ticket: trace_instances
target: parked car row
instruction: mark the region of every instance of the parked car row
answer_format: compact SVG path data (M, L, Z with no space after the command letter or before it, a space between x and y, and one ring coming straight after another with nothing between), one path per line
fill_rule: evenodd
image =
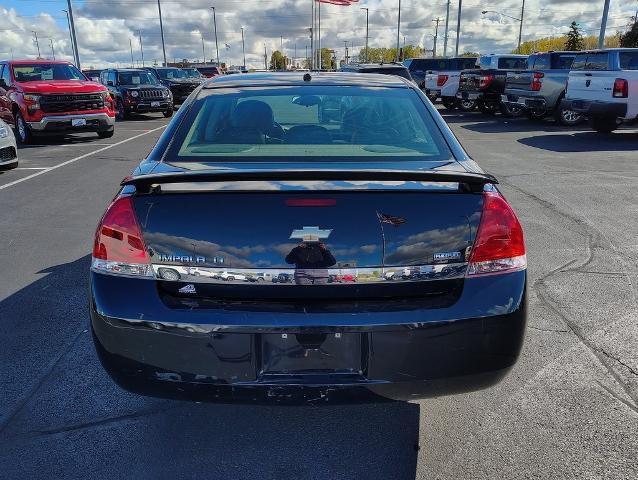
M508 116L526 115L532 121L552 116L562 125L573 126L588 118L592 127L599 132L609 133L622 124L635 122L638 116L638 49L619 48L576 52L568 51L539 52L529 56L517 55L486 55L473 59L462 58L438 59L410 59L405 62L412 76L433 102L440 98L445 108L471 111L477 108L484 114L493 115L499 111ZM475 68L468 68L468 62L475 62Z

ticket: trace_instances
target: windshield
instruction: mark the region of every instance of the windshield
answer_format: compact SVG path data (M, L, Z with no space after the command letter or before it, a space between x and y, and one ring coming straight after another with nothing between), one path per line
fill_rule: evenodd
M118 72L118 85L157 85L157 81L153 75L146 71L137 71L133 72Z
M359 86L283 86L275 87L220 88L203 90L177 133L167 157L174 161L203 161L222 158L229 160L273 161L267 157L292 160L309 158L355 161L364 161L377 157L396 160L407 159L450 160L451 154L441 134L423 102L415 92L407 88L363 87Z
M54 80L69 80L86 81L87 79L75 66L68 64L22 64L13 66L14 75L17 82L45 81Z
M186 69L182 71L186 74L186 76L189 78L201 78L201 75L197 69Z
M186 73L180 69L175 68L171 69L157 69L160 78L165 79L172 79L187 78Z

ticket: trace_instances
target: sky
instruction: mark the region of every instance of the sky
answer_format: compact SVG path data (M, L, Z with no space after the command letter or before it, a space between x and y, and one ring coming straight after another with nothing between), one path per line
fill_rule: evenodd
M312 0L161 0L167 58L169 62L175 59L202 60L202 37L207 61L216 57L211 5L215 5L220 60L230 65L243 64L241 30L243 26L245 37L246 63L249 68L264 68L264 46L269 54L283 44L284 54L302 60L308 47ZM146 63L163 62L157 0L72 0L82 68L131 65L131 48L136 65L141 61L140 34ZM38 53L33 31L37 32L42 57L73 60L66 14L67 0L0 0L0 58L36 58ZM344 57L344 41L355 54L365 43L366 21L364 7L369 7L369 43L371 47L392 47L396 45L398 0L362 0L350 6L321 5L321 25L322 47L336 49L337 58ZM506 16L520 18L522 0L463 0L460 52L504 53L516 48L519 22ZM564 34L572 21L577 21L586 33L598 35L604 0L526 0L522 40ZM443 55L444 34L447 0L401 0L400 42L431 49L435 32L433 19L440 18L437 53ZM638 0L611 0L607 34L624 29L638 9ZM448 53L453 53L456 40L458 0L451 0ZM483 9L498 12L482 14Z

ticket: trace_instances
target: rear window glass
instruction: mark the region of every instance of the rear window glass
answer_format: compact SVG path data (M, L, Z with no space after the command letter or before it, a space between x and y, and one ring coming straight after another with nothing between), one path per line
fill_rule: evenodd
M553 57L552 69L561 69L566 70L571 69L573 63L576 55L570 54L560 54Z
M516 69L518 70L526 68L527 58L503 57L498 59L498 69Z
M30 65L22 64L13 66L14 75L17 82L43 81L52 80L86 80L86 78L75 66L68 64L36 64Z
M476 68L477 58L473 57L466 58L450 59L450 70L455 71L465 70L470 69Z
M377 157L401 159L449 160L451 154L441 134L424 104L415 92L406 88L362 87L358 86L283 86L277 87L216 88L203 90L179 129L167 155L168 161L201 161L223 159L230 160L272 161L272 157L290 160L320 160L364 161Z
M620 65L621 69L626 70L638 70L638 52L621 52L620 55Z
M572 66L573 70L608 70L608 61L609 57L607 52L598 52L596 53L589 53L576 55L576 57Z
M545 69L551 69L550 60L550 55L537 55L529 58L527 62L529 66L533 61L532 69L538 70Z
M359 71L362 73L373 73L391 75L396 75L407 79L412 81L412 79L407 68L367 68Z
M437 71L446 70L449 64L446 59L413 59L409 61L408 67L410 71L418 71L435 70Z
M480 69L490 69L491 67L492 57L490 56L486 56L484 57L480 57L479 61L479 65Z

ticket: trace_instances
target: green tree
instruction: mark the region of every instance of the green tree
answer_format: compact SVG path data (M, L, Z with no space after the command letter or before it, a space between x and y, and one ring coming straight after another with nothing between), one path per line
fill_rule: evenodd
M628 31L620 36L620 46L624 48L638 48L638 17L632 17L633 22L630 27Z
M287 59L280 51L276 50L271 54L270 67L271 70L286 70Z
M573 21L570 26L570 31L566 34L565 50L570 51L579 51L585 49L585 43L582 35L581 30L577 23Z
M462 52L461 57L475 58L481 56L478 54L480 53L467 51L463 53Z
M323 69L332 69L332 70L336 69L336 63L334 60L333 55L334 51L330 49L326 48L321 48L321 63Z

